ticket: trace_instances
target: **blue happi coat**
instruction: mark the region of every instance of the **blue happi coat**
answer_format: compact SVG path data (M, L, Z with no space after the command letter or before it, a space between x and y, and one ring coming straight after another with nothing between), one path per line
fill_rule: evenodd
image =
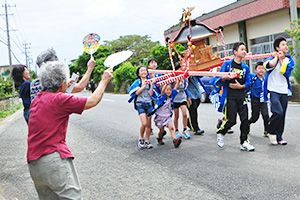
M129 103L133 102L134 98L135 100L136 95L136 91L140 88L141 88L142 83L141 79L136 79L132 85L130 86L129 91L130 99L128 101ZM157 100L160 96L160 95L157 91L157 87L154 83L153 92L152 99Z
M157 102L153 108L153 109L150 114L147 115L150 116L154 114L157 110L158 109L165 104L167 100L167 97L166 92L163 96L159 97L158 101ZM172 91L171 97L170 95L171 99L172 111L174 108L174 99L175 97L178 93L178 91L174 89Z
M292 89L291 84L289 80L290 74L291 76L292 71L295 67L294 61L290 55L286 55L286 57L289 59L287 64L285 61L282 65L280 73L284 75L288 84L288 89L289 91L288 96L292 96ZM263 64L267 72L264 83L264 101L267 101L268 99L268 92L267 87L269 75L272 73L274 68L275 68L277 64L273 68L269 66L269 62L275 58L273 57L269 57L271 58L266 59ZM279 63L279 60L278 61Z
M228 88L229 84L229 80L225 80L224 82L221 82L222 77L214 77L210 82L214 87L215 88L211 93L209 98L214 105L217 110L217 111L222 112L225 106L227 93ZM245 84L244 84L246 88L245 89L246 91L250 89L251 84L250 75L249 77L250 70L247 64L241 62L241 64L244 76L243 77L245 80ZM232 60L225 61L221 67L220 72L230 72L231 70L231 65L234 59L230 59ZM220 90L223 85L223 90L222 94L219 94Z

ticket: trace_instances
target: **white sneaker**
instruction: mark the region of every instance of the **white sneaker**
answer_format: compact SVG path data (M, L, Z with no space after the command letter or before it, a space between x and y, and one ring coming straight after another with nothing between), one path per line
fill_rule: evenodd
M240 147L241 150L248 151L254 151L255 149L256 148L247 141L244 141L244 142Z
M182 133L184 138L186 139L190 139L191 137L189 133L188 134L188 130L184 130L186 131L182 131L184 132Z
M177 137L178 138L182 138L182 135L178 132L180 131L175 131L175 133Z
M224 146L224 137L226 137L222 134L217 134L217 143L220 148L223 148Z
M272 145L277 145L278 144L277 140L277 136L273 134L269 134L268 136L269 136L270 141Z

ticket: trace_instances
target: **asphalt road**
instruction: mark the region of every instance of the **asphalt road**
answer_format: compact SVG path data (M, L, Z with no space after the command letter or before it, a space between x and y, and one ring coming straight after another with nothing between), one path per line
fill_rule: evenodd
M80 178L84 199L239 199L290 199L300 199L300 139L299 135L300 115L300 105L291 103L288 107L284 138L289 144L285 146L272 146L267 138L262 137L263 125L261 119L251 127L250 141L256 148L255 152L245 152L239 150L239 123L233 128L234 134L226 135L224 148L220 149L216 143L216 123L221 114L216 112L211 104L201 104L199 108L199 121L201 128L205 130L205 134L201 136L192 135L191 140L184 140L179 148L175 150L169 132L165 137L165 145L159 147L156 143L156 137L157 129L153 126L155 133L151 138L154 148L149 150L138 150L137 143L140 123L137 113L133 108L133 104L127 103L128 95L105 94L103 100L98 106L79 115L71 115L68 129L67 142L71 150L76 157L74 161ZM38 198L29 174L26 162L27 134L27 127L21 110L12 116L4 120L0 126L0 200L30 200ZM88 95L91 93L82 93L79 95Z

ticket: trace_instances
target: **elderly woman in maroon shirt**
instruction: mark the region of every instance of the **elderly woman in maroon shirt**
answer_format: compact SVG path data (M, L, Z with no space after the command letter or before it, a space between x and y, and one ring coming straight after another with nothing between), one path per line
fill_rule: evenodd
M36 98L31 102L28 141L28 146L27 159L31 176L40 199L82 199L81 188L75 167L72 161L74 157L66 143L66 135L69 115L73 113L80 114L85 110L89 109L97 105L101 100L107 84L114 75L111 69L106 70L98 87L90 97L80 97L64 94L68 86L69 78L69 69L66 64L58 61L53 61L42 65L40 69L40 81L44 87L44 91L39 92ZM93 60L94 66L95 61Z

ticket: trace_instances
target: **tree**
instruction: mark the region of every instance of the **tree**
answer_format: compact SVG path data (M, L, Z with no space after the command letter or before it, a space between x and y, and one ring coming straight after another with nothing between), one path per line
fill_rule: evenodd
M111 47L113 52L117 52L126 50L130 50L134 53L128 61L132 63L134 65L138 65L140 60L144 60L143 59L148 57L150 54L152 48L159 45L159 42L153 42L151 41L149 36L147 35L143 36L135 35L129 35L125 36L120 36L120 38L116 40L110 41L104 41L105 43Z
M300 83L300 52L300 27L297 25L300 24L300 20L298 19L294 19L294 20L290 22L292 28L291 29L287 29L286 27L285 32L287 33L293 38L295 38L295 44L289 44L289 48L292 53L292 55L296 57L297 62L295 64L295 68L293 71L293 75L297 83Z
M93 55L96 62L96 65L91 76L95 81L96 82L100 81L104 70L107 69L104 65L104 61L108 56L112 54L112 48L106 45L100 45L100 46L96 52ZM87 63L89 60L91 56L85 52L83 52L83 54L79 56L79 57L73 65L70 65L70 73L79 73L81 79L87 69Z
M157 46L153 48L152 48L151 52L151 56L156 59L156 60L158 64L158 69L165 69L172 70L172 66L171 62L169 58L169 50L167 45L165 46ZM180 53L185 50L185 48L184 46L180 44L176 44L175 47L179 53ZM179 59L176 53L173 57L174 65Z
M131 85L137 77L135 73L137 68L138 67L132 66L133 65L129 62L124 62L126 63L122 63L121 66L114 71L114 75L115 91L117 92L120 88L121 84L125 81L129 81Z

